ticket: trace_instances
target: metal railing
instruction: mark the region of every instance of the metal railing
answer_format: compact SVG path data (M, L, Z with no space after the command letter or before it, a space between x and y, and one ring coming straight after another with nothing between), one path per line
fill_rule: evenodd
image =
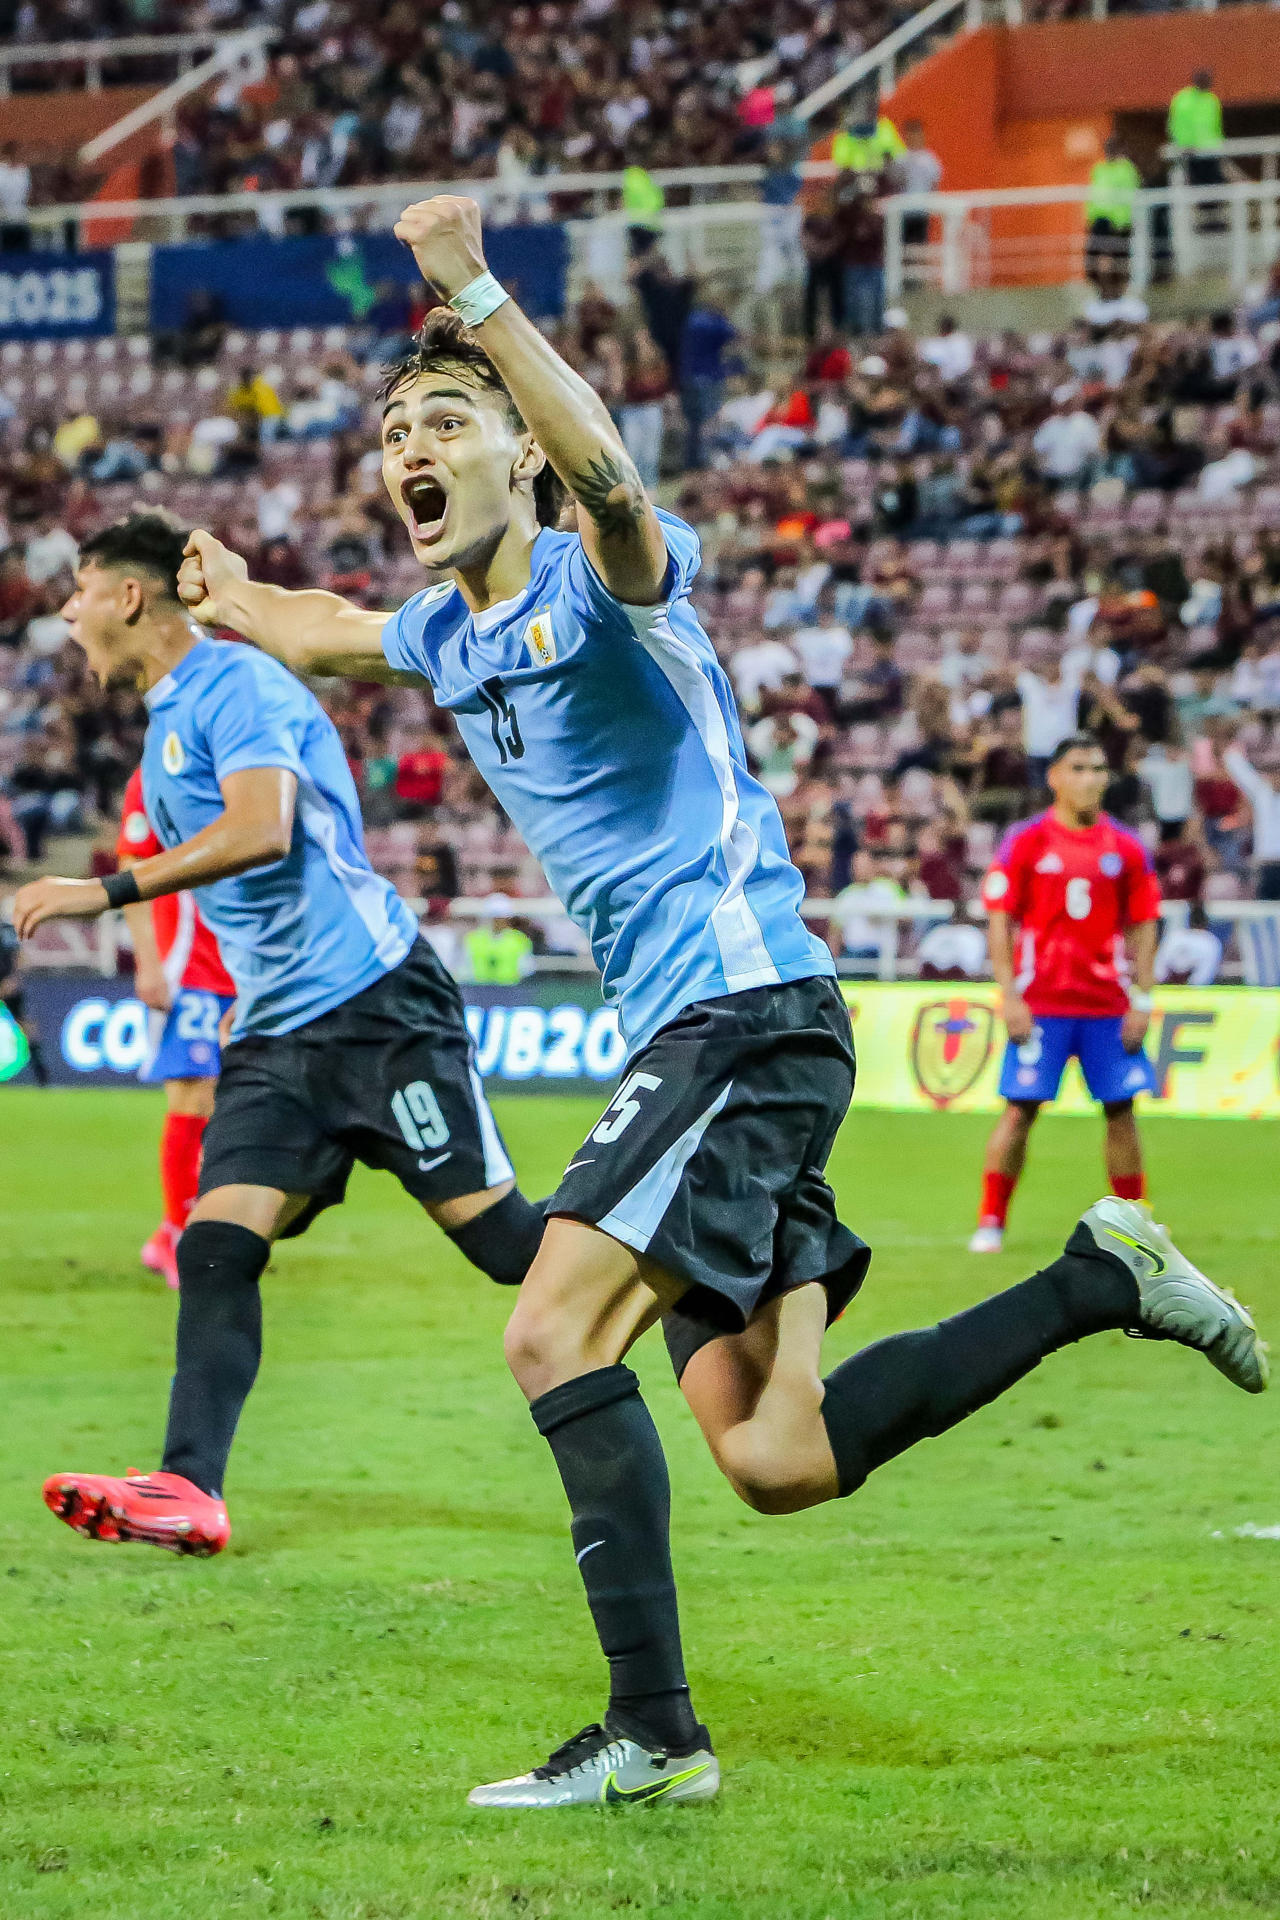
M136 35L123 38L29 44L14 43L0 48L0 98L12 94L15 70L38 68L83 68L86 91L100 91L104 84L104 68L120 69L134 61L151 65L158 59L175 61L179 78L192 69L198 55L214 50L227 38L226 31L211 31L166 35ZM263 39L269 37L264 29L256 30Z
M984 192L894 196L886 201L886 293L894 301L914 284L954 294L985 286L1065 282L1084 278L1085 233L1084 206L1093 196L1088 184L1056 187L999 189ZM1267 179L1198 187L1178 186L1140 190L1133 198L1133 226L1127 245L1128 285L1139 294L1153 283L1161 250L1171 276L1183 280L1199 273L1222 273L1237 295L1267 273L1280 252L1280 180ZM1057 231L1001 234L993 215L1012 208L1070 208L1072 217ZM930 217L929 240L908 245L902 223L913 215Z
M190 233L283 231L289 212L312 209L333 232L387 231L406 202L437 192L472 194L488 213L564 218L570 233L575 281L621 277L631 216L619 206L623 175L580 173L533 176L522 182L494 179L384 183L374 186L76 203L28 210L27 219L37 243L59 248L97 223L129 223L143 242L180 241ZM983 287L1078 282L1085 269L1087 183L898 196L886 198L886 293L892 303L915 286L956 294ZM1140 293L1164 272L1182 280L1201 272L1222 274L1237 294L1267 274L1280 252L1280 178L1144 189L1134 195L1132 232L1123 246L1131 289ZM777 210L755 198L764 170L755 166L665 169L657 176L672 195L687 195L690 205L668 207L662 215L662 240L674 264L750 285ZM1038 231L1004 217L1015 209L1057 209L1066 215ZM831 177L831 163L806 163L800 170L811 177ZM913 216L925 216L927 239L903 225ZM556 201L587 204L561 213Z
M497 203L539 209L556 199L589 201L591 214L619 213L624 175L582 172L532 175L518 179L487 177L439 181L394 181L350 188L303 188L176 197L66 203L24 210L24 220L36 234L47 233L59 241L68 228L88 222L153 222L160 238L182 240L191 221L243 217L267 233L280 231L289 212L316 212L338 230L359 231L374 226L389 226L408 202L436 194L468 194L487 211ZM761 211L753 196L765 174L762 166L725 166L656 169L653 176L668 193L688 194L695 205L720 208L739 204L752 219ZM831 163L804 163L797 170L806 177L831 177ZM689 209L674 206L663 215L664 223Z
M929 4L912 14L903 24L838 71L796 105L793 116L805 122L865 82L873 81L881 98L894 90L903 55L948 22L958 31L973 31L984 23L984 0L930 0ZM1002 0L1001 17L1010 23L1021 18L1021 0Z
M264 29L251 29L243 33L222 37L212 54L197 66L190 69L84 144L78 153L81 163L91 166L140 130L156 121L167 122L180 102L232 67L256 54L261 55L267 35Z

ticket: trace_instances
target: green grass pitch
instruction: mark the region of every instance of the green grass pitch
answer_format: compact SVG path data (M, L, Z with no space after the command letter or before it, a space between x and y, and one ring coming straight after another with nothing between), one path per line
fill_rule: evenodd
M674 1920L1092 1920L1093 1916L1273 1915L1279 1908L1280 1541L1239 1531L1280 1525L1279 1395L1251 1401L1186 1351L1106 1336L1053 1358L996 1406L885 1469L854 1500L799 1517L765 1520L740 1507L715 1473L651 1335L638 1359L673 1465L675 1546L692 1680L726 1767L723 1800L707 1809L493 1816L464 1807L468 1786L534 1762L602 1709L602 1679L550 1459L501 1363L505 1296L477 1277L385 1178L357 1177L348 1206L278 1256L267 1281L266 1360L231 1465L232 1550L210 1563L81 1542L43 1510L38 1484L50 1470L154 1465L167 1387L174 1302L135 1262L155 1212L156 1101L143 1095L0 1092L0 1263L5 1299L0 1384L0 1915L3 1920L409 1920L657 1916ZM829 1340L831 1355L951 1311L1041 1265L1101 1186L1095 1125L1052 1117L1042 1124L1006 1254L980 1262L964 1253L985 1121L861 1113L845 1126L832 1167L846 1216L877 1248L865 1295ZM1155 1121L1146 1126L1157 1207L1190 1252L1280 1330L1280 1125ZM507 1100L499 1114L529 1192L547 1192L596 1110L587 1102Z

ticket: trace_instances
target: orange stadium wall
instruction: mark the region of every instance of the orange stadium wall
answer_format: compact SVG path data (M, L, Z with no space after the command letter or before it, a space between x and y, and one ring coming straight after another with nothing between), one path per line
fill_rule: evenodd
M1217 11L1060 22L1014 28L984 28L953 41L906 74L885 105L897 125L919 118L943 164L943 188L953 190L1084 183L1119 113L1163 114L1172 95L1198 66L1210 67L1225 107L1280 104L1280 13L1270 8L1235 6ZM1062 238L1053 255L1059 259L1083 238L1083 213L1070 207L996 210L990 217L992 240L1027 242L1029 255L1053 236ZM1002 284L1061 279L1062 273L1029 268L1002 272Z
M15 141L26 156L41 150L62 152L79 147L154 96L158 88L154 85L12 95L0 100L0 142Z

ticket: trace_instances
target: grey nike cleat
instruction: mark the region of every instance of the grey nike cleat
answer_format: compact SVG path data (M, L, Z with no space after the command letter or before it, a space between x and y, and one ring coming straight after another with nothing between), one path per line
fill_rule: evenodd
M1105 1197L1086 1211L1076 1231L1086 1231L1097 1247L1121 1259L1133 1274L1140 1296L1140 1322L1132 1331L1138 1337L1171 1340L1200 1351L1234 1384L1253 1394L1265 1391L1269 1378L1268 1354L1248 1311L1195 1267L1178 1251L1165 1228L1153 1222L1144 1206L1115 1197Z
M696 1747L688 1753L651 1752L627 1737L612 1734L595 1723L558 1748L545 1763L518 1777L475 1787L467 1797L471 1806L503 1809L554 1808L576 1805L631 1805L705 1802L719 1792L720 1771L705 1728L699 1728Z

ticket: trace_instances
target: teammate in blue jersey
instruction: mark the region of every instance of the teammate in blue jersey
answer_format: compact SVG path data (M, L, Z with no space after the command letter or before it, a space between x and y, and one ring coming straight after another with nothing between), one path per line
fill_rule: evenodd
M391 1171L481 1271L506 1284L521 1281L543 1236L543 1216L521 1196L474 1067L460 996L405 904L366 859L356 792L336 730L310 691L276 662L250 647L202 636L176 593L187 534L160 515L146 512L110 527L86 542L66 618L99 681L143 687L150 714L142 767L146 814L165 850L104 881L45 878L21 889L14 924L27 937L48 917L91 917L112 906L194 888L236 988L234 1022L205 1142L198 1197L178 1245L177 1361L161 1472L144 1476L54 1475L44 1493L55 1513L94 1538L148 1540L189 1551L218 1551L230 1534L221 1492L227 1454L260 1357L259 1280L275 1237L300 1234L322 1208L341 1201L354 1160Z
M690 528L651 506L602 401L559 357L486 270L475 203L445 195L408 209L395 229L450 307L429 315L414 353L388 373L382 441L384 482L434 583L388 620L325 594L254 585L236 555L197 532L180 589L200 620L232 626L297 669L372 679L420 675L456 717L470 751L571 913L587 932L632 1050L621 1087L548 1202L548 1229L507 1329L507 1357L556 1460L571 1508L574 1551L612 1678L608 1713L528 1773L473 1790L472 1803L495 1808L708 1799L718 1790L718 1764L685 1682L669 1546L669 1492L663 1450L624 1354L660 1313L681 1387L730 1483L757 1510L785 1513L853 1492L872 1469L985 1404L1054 1349L1095 1330L1125 1326L1201 1347L1240 1385L1260 1390L1267 1367L1249 1318L1192 1268L1138 1207L1105 1199L1084 1216L1065 1255L1032 1280L940 1326L882 1341L821 1376L821 1336L862 1282L868 1249L839 1222L823 1170L853 1087L853 1041L827 950L806 931L777 809L749 772L731 696L689 599L699 546ZM574 530L560 531L557 477L574 501ZM1175 1276L1186 1319L1156 1276Z

